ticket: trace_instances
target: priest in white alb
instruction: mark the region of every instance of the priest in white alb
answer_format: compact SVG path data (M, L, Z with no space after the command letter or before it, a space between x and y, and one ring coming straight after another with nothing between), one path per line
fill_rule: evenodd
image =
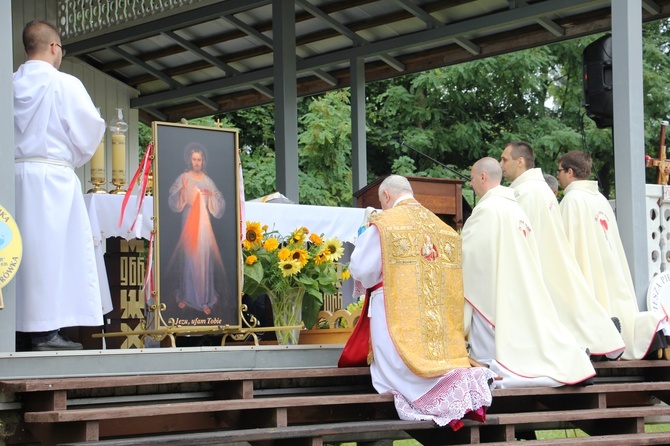
M560 208L567 238L586 280L601 304L611 316L620 318L623 338L627 346L622 359L642 359L650 353L656 354L658 349L667 347L664 331L668 328L667 317L663 314L639 310L632 279L613 210L607 199L599 192L597 182L589 180L592 164L590 156L580 151L570 151L562 157L558 165L558 180L565 193Z
M544 280L560 320L572 333L580 344L589 349L592 360L617 359L624 353L625 344L617 328L606 311L597 300L592 290L587 284L565 234L558 201L548 185L540 168L535 168L535 155L529 143L522 141L514 141L507 144L502 154L500 163L504 177L510 181L518 203L527 215L534 230Z
M585 350L559 319L542 277L533 228L528 218L516 201L513 190L500 185L502 173L499 163L494 158L483 158L473 165L471 172L471 184L477 196L481 197L463 228L463 272L466 303L465 312L465 327L470 346L470 356L480 362L489 365L490 369L503 378L495 383L504 388L572 385L588 382L596 373Z
M392 393L399 417L404 420L432 420L440 426L449 425L455 430L462 425L461 419L465 417L483 421L485 408L491 404L491 385L496 375L484 367L471 367L465 347L463 328L463 298L461 264L461 240L456 232L413 198L410 182L402 176L390 175L379 186L379 196L383 212L371 216L370 225L358 238L350 263L351 276L369 290L366 306L370 309L361 316L362 321L369 317L369 336L362 341L366 354L371 349L370 366L373 385L379 393ZM356 337L352 337L343 352L343 357ZM364 326L359 320L357 327Z
M103 324L101 295L95 259L92 232L82 193L82 187L74 169L83 166L92 157L104 133L105 125L81 82L77 78L58 71L64 53L58 31L50 22L33 21L27 24L23 32L23 41L28 60L14 73L14 118L16 219L23 236L24 248L23 262L16 276L16 331L30 334L32 349L39 351L82 349L82 344L70 341L58 332L60 328L74 326L99 326Z

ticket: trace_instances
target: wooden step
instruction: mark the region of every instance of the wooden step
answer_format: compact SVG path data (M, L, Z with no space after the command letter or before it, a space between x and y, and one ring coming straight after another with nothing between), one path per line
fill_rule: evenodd
M353 438L358 434L395 431L411 431L433 429L441 435L447 436L454 433L450 427L438 427L431 421L379 420L381 421L369 421L342 423L328 423L289 427L229 430L136 437L124 439L111 439L94 442L83 442L65 443L61 446L81 446L88 445L111 446L157 446L161 445L188 446L215 445L245 441L248 442L268 440L279 440L305 438L320 438L338 435L347 434ZM482 424L470 420L463 420L465 428ZM496 419L486 420L493 423Z
M263 409L306 407L387 403L393 404L393 396L389 394L356 394L354 395L342 395L262 398L208 401L200 401L166 404L149 404L115 407L24 412L24 421L28 423L52 423L82 421L89 421L158 416L167 414L174 415L193 413L200 413Z
M245 381L279 379L320 378L358 376L370 376L369 367L358 367L344 368L330 367L324 368L270 369L266 370L227 371L203 373L140 375L132 375L101 377L71 378L52 378L0 381L0 391L11 393L19 393L62 390L93 389L151 385L235 381Z
M494 398L499 397L539 395L557 395L580 394L614 393L647 391L649 392L670 390L670 381L658 381L656 382L633 382L611 383L596 384L588 386L537 387L500 389L494 389L493 394Z
M636 407L625 407L601 409L594 409L543 411L526 412L503 414L496 414L499 424L514 425L529 423L562 422L607 419L640 418L655 416L661 416L670 415L670 406L660 405Z

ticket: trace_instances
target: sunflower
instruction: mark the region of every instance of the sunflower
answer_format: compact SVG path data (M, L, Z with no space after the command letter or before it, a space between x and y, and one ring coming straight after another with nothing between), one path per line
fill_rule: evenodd
M258 259L255 255L251 255L246 258L245 263L248 265L253 265Z
M279 244L278 240L275 238L268 238L263 244L263 248L268 252L272 252L276 250L278 248Z
M261 226L259 222L247 222L247 226L246 230L245 239L243 243L244 248L248 250L256 249L260 246L262 241L262 237Z
M316 255L314 259L315 264L319 265L325 262L329 261L329 258L327 250L323 250Z
M291 252L291 257L293 260L297 260L301 265L301 267L306 265L310 257L307 251L303 249L299 248L297 248Z
M312 233L309 238L309 239L314 245L319 246L323 243L323 242L320 236L315 233Z
M329 260L336 261L340 259L344 252L344 248L341 241L336 238L329 238L324 241L325 246L324 251L328 254Z
M290 258L291 252L288 248L287 248L283 248L278 252L277 256L281 261L285 261Z
M351 276L349 269L346 269L342 271L341 275L341 279L344 280L348 280Z
M291 276L298 273L301 269L301 265L299 261L291 259L283 261L279 261L279 267L282 271L282 275L285 277Z
M309 231L306 228L302 227L295 230L294 230L290 237L289 242L293 244L301 244L304 242L306 235Z

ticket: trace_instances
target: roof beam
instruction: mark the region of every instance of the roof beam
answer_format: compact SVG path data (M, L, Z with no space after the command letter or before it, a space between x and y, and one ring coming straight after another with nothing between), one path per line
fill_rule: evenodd
M160 120L161 121L166 121L168 118L168 116L157 109L152 107L144 107L142 110L154 116Z
M372 57L393 50L405 49L424 43L438 42L464 36L473 31L494 30L503 26L502 24L511 25L520 25L533 23L539 18L550 14L580 8L587 4L598 4L609 5L610 0L548 0L521 8L506 10L497 13L447 25L440 28L425 30L410 35L406 35L371 43L364 46L340 50L306 59L298 63L299 71L311 70L315 68L342 63L353 57Z
M401 49L411 47L423 42L430 42L452 40L465 35L474 30L494 30L502 26L501 23L526 24L534 23L538 18L582 7L586 4L609 5L609 0L548 0L521 8L502 11L498 13L448 25L439 28L421 31L407 36L402 36L358 47L344 49L298 61L297 66L298 73L313 71L319 68L347 62L352 57L372 57L384 54L395 48ZM273 74L272 68L264 68L231 78L210 81L182 88L177 91L173 90L146 95L131 100L131 107L142 107L176 102L184 98L213 91L230 89L255 82L271 81Z
M369 44L369 42L341 23L335 20L331 17L312 4L307 0L295 0L297 4L301 6L316 18L321 20L326 23L332 28L352 41L354 45L359 45L363 46ZM387 54L376 54L380 59L392 67L401 72L405 70L405 65L401 62Z
M547 30L553 34L558 37L565 35L565 29L559 25L554 21L547 17L541 17L535 21L542 26ZM510 9L527 6L527 0L510 0Z
M482 53L481 47L475 44L471 41L462 37L457 37L453 39L453 41L467 51L474 55L478 55Z
M245 33L249 36L256 39L270 49L274 50L274 44L272 40L251 26L250 26L233 16L227 15L221 18L225 20ZM337 84L337 79L320 69L316 69L312 73L330 85L335 87ZM298 57L298 61L302 59Z
M423 9L417 5L411 0L392 0L396 3L416 17L420 19L426 23L430 27L440 27L444 25L444 24Z
M208 62L223 71L228 75L239 74L239 71L233 68L225 62L223 62L213 55L180 36L172 31L165 31L160 33L173 41L183 48Z
M161 71L142 61L119 47L113 46L108 48L109 49L130 62L140 67L168 84L173 89L178 89L183 87L183 85L169 76L168 76ZM218 111L220 107L214 101L197 95L194 99L206 106L214 111Z
M538 24L539 24L553 34L558 37L565 35L565 29L552 20L545 17L541 17L536 20Z
M642 0L642 8L648 12L649 13L654 15L659 14L660 14L661 10L661 7L657 3L652 0Z
M137 98L131 99L131 107L138 108L179 101L181 99L215 91L223 90L264 81L271 81L274 75L274 71L272 67L257 70L238 76L214 80L186 86L178 90L169 90L149 95L145 95Z
M185 49L195 54L206 61L220 69L228 75L241 75L240 71L227 64L211 54L187 40L172 31L164 31L162 34L169 38ZM251 86L261 93L272 99L274 95L272 91L266 87L260 84L255 84Z
M168 84L172 88L177 88L182 86L182 84L178 82L158 69L157 69L117 46L111 46L107 48L132 64L137 66L150 73L150 74Z
M164 31L183 28L220 17L225 13L230 14L238 13L269 4L272 0L227 0L208 5L203 7L182 12L160 19L111 32L87 39L71 42L66 42L68 54L74 56L103 49L113 45L118 45L157 35Z

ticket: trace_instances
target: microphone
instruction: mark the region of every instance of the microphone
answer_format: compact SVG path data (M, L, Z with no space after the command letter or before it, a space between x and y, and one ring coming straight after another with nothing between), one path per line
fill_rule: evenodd
M467 181L471 181L471 178L444 164L440 162L420 151L414 148L406 143L402 140L402 136L398 134L392 134L390 138L397 140L399 144L404 146L412 150L429 159L435 163L443 167L449 171L453 173L462 179Z

